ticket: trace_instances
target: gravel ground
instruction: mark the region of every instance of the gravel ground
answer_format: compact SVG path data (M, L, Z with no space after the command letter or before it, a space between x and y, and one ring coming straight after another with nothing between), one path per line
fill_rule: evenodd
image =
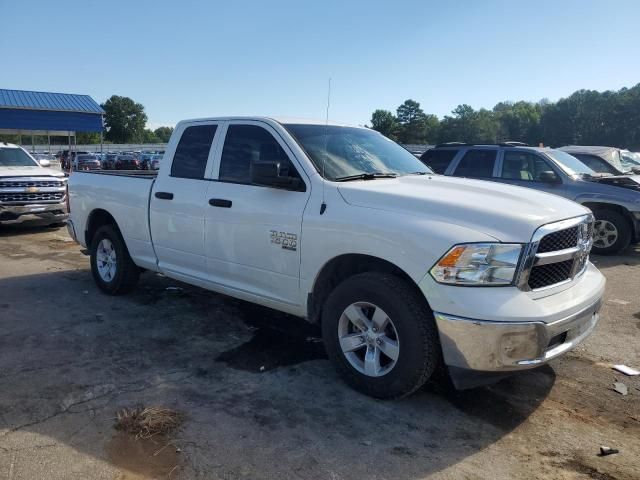
M391 402L374 400L350 390L335 375L317 339L318 332L302 321L148 273L143 275L136 293L121 297L106 297L93 286L87 259L62 229L27 227L0 228L0 479L82 479L213 478L407 479L640 479L640 377L628 377L611 370L611 364L623 363L640 369L640 248L618 257L593 258L608 280L601 322L593 335L580 348L542 368L514 376L490 387L455 393L435 382L406 400ZM116 412L122 407L165 406L183 413L184 423L173 435L136 439L114 429ZM620 454L597 457L600 444L620 449ZM612 390L614 381L625 383L629 391L626 397Z

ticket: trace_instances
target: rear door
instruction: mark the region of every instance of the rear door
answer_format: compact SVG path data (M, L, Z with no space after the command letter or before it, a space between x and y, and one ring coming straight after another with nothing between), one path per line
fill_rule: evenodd
M459 151L456 149L429 149L419 159L436 173L441 174L445 174L455 156Z
M496 169L497 161L497 149L485 148L472 148L464 151L461 157L453 168L453 175L457 177L465 177L492 180Z
M205 210L208 209L207 192L210 183L206 173L210 171L212 153L215 149L215 141L221 130L219 122L197 122L180 125L182 132L178 132L179 141L168 149L166 163L160 171L153 188L150 200L149 219L153 243L161 270L188 278L206 279L207 271L204 244L204 224Z
M211 281L245 294L255 295L281 304L299 305L300 236L303 213L310 194L310 184L289 147L276 130L266 122L256 121L229 121L225 129L225 138L214 167L215 180L211 182L207 195L207 206L205 215L206 233L206 257ZM252 185L250 174L253 162L279 162L288 175L302 179L302 187L297 191L271 186Z
M565 191L565 187L562 182L561 176L554 166L544 157L532 151L516 150L505 149L502 153L497 177L501 182L540 190L559 195L564 195ZM550 171L556 175L556 181L550 181L548 177Z

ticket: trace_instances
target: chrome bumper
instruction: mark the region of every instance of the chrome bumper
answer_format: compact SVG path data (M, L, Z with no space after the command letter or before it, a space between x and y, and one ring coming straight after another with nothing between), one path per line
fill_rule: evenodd
M63 203L45 204L9 205L4 205L0 204L0 224L16 224L31 220L48 220L52 223L64 222L68 217L66 203L62 202Z
M594 304L570 316L550 323L536 322L507 322L483 321L451 316L434 311L435 320L438 326L444 361L450 370L483 373L504 373L536 367L572 349L584 340L593 330L598 322L601 299L598 299Z

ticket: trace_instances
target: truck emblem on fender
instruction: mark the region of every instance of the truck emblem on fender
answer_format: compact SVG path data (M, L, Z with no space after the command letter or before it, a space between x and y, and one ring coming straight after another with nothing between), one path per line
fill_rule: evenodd
M271 243L278 245L281 245L282 249L297 251L297 235L295 234L285 232L281 232L274 230L270 230Z

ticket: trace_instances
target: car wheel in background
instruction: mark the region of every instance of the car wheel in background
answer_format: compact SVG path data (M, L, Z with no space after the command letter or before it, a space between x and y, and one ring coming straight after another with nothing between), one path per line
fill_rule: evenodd
M592 253L597 254L607 255L617 253L629 246L632 236L631 227L628 220L619 212L612 210L605 209L594 211L595 218L593 244Z
M391 274L369 272L352 276L338 285L330 295L323 309L322 320L323 339L329 357L346 382L356 389L373 397L387 399L398 398L411 394L426 382L435 370L441 356L437 330L433 316L425 300L415 288L403 280Z
M127 293L134 289L137 283L140 271L131 258L118 230L113 225L107 225L99 228L92 240L90 261L93 278L100 289L109 295L117 295Z

